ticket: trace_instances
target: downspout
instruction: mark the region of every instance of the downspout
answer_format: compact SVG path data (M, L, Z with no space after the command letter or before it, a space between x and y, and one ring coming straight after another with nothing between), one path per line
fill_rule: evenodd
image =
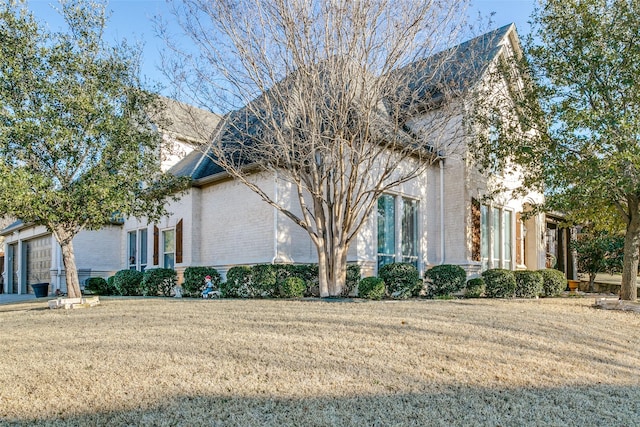
M444 159L441 158L439 161L440 171L440 178L439 182L440 186L440 246L440 264L445 264L445 222L444 217L445 213L444 202Z
M56 287L56 291L60 290L61 288L61 277L62 265L61 267L62 261L62 257L61 248L59 244L54 240L55 241L57 256L57 262Z
M278 258L278 211L276 207L273 207L273 213L274 217L273 224L274 239L273 244L274 255L271 262L273 264L275 264ZM278 177L277 171L276 170L274 180L274 202L277 203L278 197L278 185L277 181Z

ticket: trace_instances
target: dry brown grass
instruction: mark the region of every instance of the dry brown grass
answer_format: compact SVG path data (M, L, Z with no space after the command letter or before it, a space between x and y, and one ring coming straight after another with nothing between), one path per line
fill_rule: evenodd
M640 418L640 314L592 309L593 299L566 299L369 302L269 301L144 299L104 299L100 307L84 310L54 311L43 308L43 302L0 306L0 424L87 425L239 425L298 425L303 426L404 425L638 425Z

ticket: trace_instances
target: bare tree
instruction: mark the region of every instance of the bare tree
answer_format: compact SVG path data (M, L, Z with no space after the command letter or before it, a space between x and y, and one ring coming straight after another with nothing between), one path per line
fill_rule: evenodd
M174 3L174 14L191 43L188 48L160 27L170 49L163 65L180 98L218 112L229 112L202 151L308 233L318 253L320 293L323 297L339 295L345 284L347 250L383 192L421 175L438 158L455 154L461 138L451 132L461 129L460 104L456 98L464 88L468 72L462 70L460 51L442 49L453 45L463 31L466 2L431 0L224 0L214 1L189 0ZM252 179L258 171L274 173L278 179L290 183L298 203L294 209L283 204Z

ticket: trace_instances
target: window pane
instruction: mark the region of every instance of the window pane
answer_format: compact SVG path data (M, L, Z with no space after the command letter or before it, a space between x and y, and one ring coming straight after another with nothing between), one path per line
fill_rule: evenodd
M135 267L136 263L136 252L137 242L136 237L137 231L133 231L128 233L128 264L130 267L133 266Z
M489 233L488 212L488 208L486 205L482 205L480 209L481 211L481 232L480 230L481 238L481 252L482 268L484 269L488 268L489 248Z
M173 252L175 243L174 236L175 236L174 231L175 230L165 230L167 231L163 231L163 244L164 252Z
M504 268L508 269L512 269L512 244L513 246L512 237L512 211L504 211L502 224L503 228L503 237L504 264Z
M418 202L415 200L407 199L403 199L402 233L402 250L403 262L412 263L417 269L418 259Z
M141 266L141 270L144 271L144 267L146 266L147 262L147 229L142 229L139 231L140 241L140 250L139 261Z
M395 197L390 195L382 195L378 201L378 267L391 262L395 261Z
M163 254L164 252L163 264L164 268L174 268L174 255L175 239L175 235L174 230L164 230L163 233Z
M500 214L500 210L497 208L492 208L492 245L492 249L493 267L496 268L500 267L500 251L501 239Z

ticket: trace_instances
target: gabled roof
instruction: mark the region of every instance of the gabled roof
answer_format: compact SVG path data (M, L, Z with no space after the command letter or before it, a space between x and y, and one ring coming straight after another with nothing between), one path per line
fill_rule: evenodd
M507 36L511 31L515 32L515 24L509 24L426 58L410 64L396 71L405 82L404 89L398 88L396 102L402 99L403 93L412 92L412 99L404 102L405 114L415 113L418 108L437 108L444 97L443 92L448 88L460 93L472 87L482 78L489 66L499 55ZM260 110L259 106L269 91L252 101L251 108L245 107L228 114L218 122L212 137L229 146L260 143L261 134L260 121L255 112ZM225 170L216 163L212 154L193 151L168 171L174 175L191 177L195 181L224 172ZM239 161L246 164L251 163L251 159L241 158L240 147L237 154ZM386 123L386 118L380 115L381 128ZM286 84L286 79L277 84ZM386 130L380 129L383 134Z
M192 143L204 143L210 136L211 132L222 118L219 115L166 97L161 97L161 101L165 108L164 113L169 122L162 124L162 131L184 141Z
M397 98L390 103L393 105L401 104L405 114L410 115L420 109L437 108L446 97L457 96L472 88L482 79L491 63L497 59L506 40L507 35L511 32L515 33L515 25L512 23L469 40L450 48L418 61L412 63L396 71L399 75L398 80L404 82L397 90Z

